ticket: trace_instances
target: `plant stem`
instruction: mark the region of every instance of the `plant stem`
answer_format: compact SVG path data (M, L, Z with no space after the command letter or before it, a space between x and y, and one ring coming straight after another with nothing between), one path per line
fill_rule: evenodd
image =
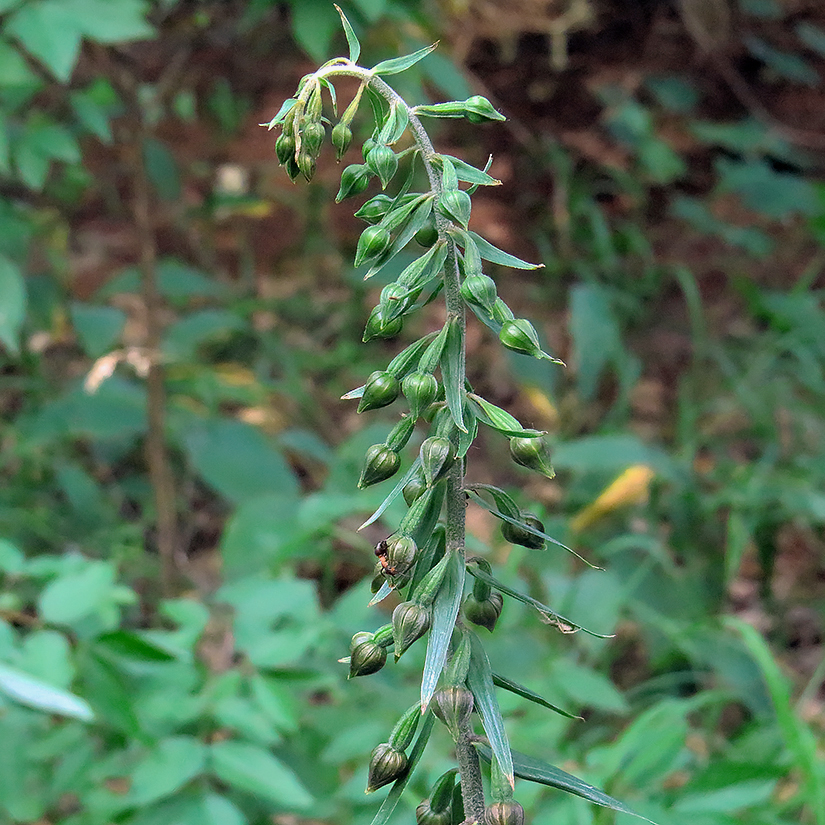
M410 128L420 153L436 203L442 195L441 173L431 161L436 154L434 147L420 119L402 97L384 81L370 72L347 61L337 61L317 71L316 77L335 75L353 76L368 84L392 105L404 106L408 115ZM447 316L447 321L457 321L461 337L458 376L459 386L464 386L466 373L466 316L464 302L460 293L460 277L456 244L447 232L449 223L445 217L436 211L435 216L440 239L448 242L448 255L445 263L444 288ZM466 722L455 744L467 825L484 820L485 804L478 755L472 744L473 730ZM454 551L465 557L466 507L466 496L463 485L463 462L458 460L449 472L445 499L447 552ZM301 95L307 99L311 93L310 83Z

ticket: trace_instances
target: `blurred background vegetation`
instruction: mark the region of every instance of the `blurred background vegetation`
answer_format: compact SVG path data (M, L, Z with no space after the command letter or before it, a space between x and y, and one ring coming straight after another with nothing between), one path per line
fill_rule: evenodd
M262 128L306 71L344 50L337 14L328 0L0 0L0 822L81 825L368 824L378 801L363 795L368 753L415 698L423 651L414 648L398 665L348 684L341 664L351 633L387 622L387 608L367 608L373 544L398 520L395 512L369 536L354 531L383 493L354 490L362 454L390 425L377 412L366 425L340 397L438 318L426 315L398 341L361 345L361 328L382 284L362 281L350 264L359 229L347 205L332 205L340 169L326 151L313 187L291 185L274 158L273 135ZM505 694L501 697L513 747L554 761L664 825L825 825L823 614L825 599L825 318L822 302L825 225L825 8L814 0L474 0L353 0L341 3L363 40L365 65L441 39L440 49L398 80L407 99L423 102L485 94L510 118L506 125L438 124L438 147L482 166L489 153L502 186L474 196L473 227L498 245L547 265L534 273L492 272L507 303L533 319L568 369L506 356L477 325L470 330L469 374L484 396L551 434L558 477L538 481L510 463L504 439L484 437L470 453L471 479L502 484L603 571L589 569L561 551L534 552L504 544L486 514L469 510L470 548L499 564L499 576L612 639L563 635L511 602L487 645L494 666L585 719L567 720ZM521 782L516 793L536 825L628 825L630 818ZM396 820L407 823L435 777L452 764L443 731L428 749Z

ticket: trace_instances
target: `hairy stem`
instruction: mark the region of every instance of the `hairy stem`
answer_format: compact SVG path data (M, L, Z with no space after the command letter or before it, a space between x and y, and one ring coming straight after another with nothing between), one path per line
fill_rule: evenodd
M420 154L433 193L437 202L443 191L441 173L431 161L437 153L419 117L400 95L378 76L343 59L327 65L316 73L316 78L338 75L354 76L370 86L392 105L404 106L409 118L409 126ZM448 242L448 256L445 264L444 291L448 321L455 320L459 323L461 343L458 373L459 386L464 386L466 371L466 318L464 302L460 293L460 278L456 243L447 233L449 225L447 219L436 211L436 224L440 238ZM483 822L485 806L478 755L472 744L473 732L468 722L460 732L459 739L455 742L466 819L466 823ZM448 552L455 551L465 556L465 520L466 496L463 485L463 462L459 461L450 469L445 499ZM306 100L311 92L310 83L301 95Z

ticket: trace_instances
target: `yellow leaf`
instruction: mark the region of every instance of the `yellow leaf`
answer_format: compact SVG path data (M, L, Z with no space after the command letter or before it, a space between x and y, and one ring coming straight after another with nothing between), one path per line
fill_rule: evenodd
M570 527L575 532L580 532L604 516L622 507L644 502L648 498L650 483L655 475L654 471L646 465L633 465L625 470L609 485L601 493L593 502L582 510L571 520Z

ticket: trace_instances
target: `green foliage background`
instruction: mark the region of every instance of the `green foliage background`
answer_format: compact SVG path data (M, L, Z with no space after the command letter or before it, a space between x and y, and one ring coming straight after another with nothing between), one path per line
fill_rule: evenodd
M364 448L385 435L385 425L363 429L337 397L362 382L387 352L359 340L374 288L350 268L355 232L344 207L329 207L337 187L334 163L319 171L324 190L285 185L262 129L303 72L342 49L337 14L327 0L231 3L118 0L0 0L0 794L0 823L256 825L265 821L369 823L378 805L363 794L368 754L415 698L422 650L369 678L347 684L342 664L351 634L386 622L379 608L367 608L374 536L354 531L383 493L354 490ZM542 755L664 825L825 823L822 690L823 528L825 521L825 321L821 289L825 224L822 153L798 147L746 112L708 113L696 72L650 75L634 90L602 83L599 134L625 163L598 162L543 134L503 147L514 173L507 189L518 249L538 251L547 269L498 286L543 326L572 366L564 373L491 357L481 342L473 369L526 424L551 429L560 481L517 492L558 537L607 570L590 570L560 553L508 548L479 521L471 550L496 557L505 580L613 640L564 635L511 602L487 644L493 667L586 719L572 721L501 693L513 748ZM145 322L131 201L140 167L146 170L154 211L168 449L178 517L178 580L164 589L158 573L155 499L144 453L147 429ZM764 85L823 90L825 21L768 0L741 2L738 38ZM425 45L445 30L450 4L358 0L346 6L373 61ZM558 825L631 821L570 797L520 782L516 793L532 822ZM472 84L442 48L404 79L409 99L432 101L471 94ZM625 470L644 465L655 473L646 501L624 489L619 503L586 522L572 520ZM409 786L398 821L409 821L432 781L451 764L442 730ZM491 439L475 458L481 473L518 491L526 477ZM440 138L483 156L477 134L451 128ZM647 419L640 411L645 387L664 394ZM787 24L789 42L771 42L771 20ZM552 199L520 178L553 180ZM515 122L530 133L530 112L515 112ZM696 152L707 167L697 187Z

